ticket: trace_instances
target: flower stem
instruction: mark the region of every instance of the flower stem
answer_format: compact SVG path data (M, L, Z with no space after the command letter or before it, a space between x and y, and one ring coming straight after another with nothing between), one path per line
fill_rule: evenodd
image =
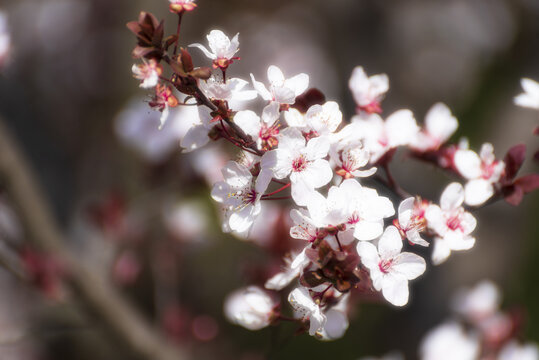
M178 13L178 23L177 27L176 36L177 37L175 43L174 50L173 54L176 55L179 41L179 36L181 27L181 23L182 19L183 11L182 11Z
M291 186L291 183L289 183L270 193L263 195L262 198L268 197L272 195L276 194L282 191Z

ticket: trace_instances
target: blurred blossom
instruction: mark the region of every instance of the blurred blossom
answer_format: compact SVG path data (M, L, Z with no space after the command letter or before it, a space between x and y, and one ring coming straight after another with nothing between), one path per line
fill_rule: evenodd
M203 235L208 227L208 218L202 205L200 202L192 201L188 201L186 202L180 202L176 204L170 204L164 208L163 213L165 224L167 228L172 234L176 238L183 241L198 241L203 239Z
M478 357L480 349L479 342L476 336L469 334L458 324L453 322L449 322L441 325L431 330L423 340L420 348L421 360L474 360Z
M221 171L228 159L225 153L220 150L218 146L214 146L210 147L205 147L204 149L198 150L188 157L187 160L190 161L191 165L197 174L205 179L207 183L211 186L218 181L222 180L222 175Z
M462 289L458 291L453 300L453 304L452 306L455 311L469 319L477 321L485 318L493 314L497 311L501 301L500 296L500 292L497 286L492 281L484 281L470 289Z
M277 205L267 203L262 207L260 215L255 220L248 239L253 241L263 247L269 246L274 238L275 233L279 231L278 224L283 210ZM233 234L242 239L247 239L247 234Z
M139 98L135 98L129 102L125 109L117 116L115 123L115 129L117 136L129 146L134 148L150 162L161 162L174 151L178 151L180 147L180 141L192 125L198 121L198 114L197 107L193 106L179 106L178 108L171 110L171 115L160 131L159 129L161 113L151 110L146 103Z
M7 61L11 45L11 36L8 27L7 15L4 12L0 11L0 70L4 66Z
M260 288L255 286L251 286L237 290L231 294L225 299L224 310L226 318L233 323L244 327L250 330L259 330L269 325L272 320L273 310L277 304L273 298L269 296L267 292Z
M516 342L517 341L513 341L504 346L499 356L498 360L539 360L539 349L537 344L531 343L525 345L521 345Z
M210 341L214 339L218 335L219 331L218 325L216 321L213 317L206 315L201 315L194 318L192 324L192 331L194 336L197 340L204 341Z
M115 282L121 285L131 285L137 280L138 276L141 271L141 265L136 255L133 251L129 250L124 250L117 258L113 266L113 278Z

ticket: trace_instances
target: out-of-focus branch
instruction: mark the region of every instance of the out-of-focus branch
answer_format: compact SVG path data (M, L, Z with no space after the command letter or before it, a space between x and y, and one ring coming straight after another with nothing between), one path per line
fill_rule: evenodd
M151 326L131 304L126 301L108 280L98 275L99 271L93 271L85 265L68 250L64 236L60 230L30 169L18 148L0 118L0 179L4 183L24 227L27 239L35 246L49 253L60 261L66 268L68 274L66 282L73 290L80 300L92 309L116 333L121 337L132 350L145 358L155 360L180 360L187 359L186 355L159 335L158 331Z

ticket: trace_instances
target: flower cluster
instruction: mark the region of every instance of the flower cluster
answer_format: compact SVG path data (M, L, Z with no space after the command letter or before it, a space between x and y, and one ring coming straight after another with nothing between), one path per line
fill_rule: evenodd
M419 348L419 359L428 360L539 360L539 346L535 343L523 343L516 339L522 329L523 325L520 318L512 311L505 312L500 309L501 297L498 287L490 281L486 280L469 289L462 289L457 292L452 301L453 318L446 321L428 332L422 341ZM381 360L404 360L403 356L395 352L378 359ZM359 360L375 360L375 358L367 357Z
M534 343L522 344L516 338L522 326L518 316L509 312L504 312L499 309L501 300L499 290L496 285L489 281L484 281L469 289L464 289L457 293L453 301L453 309L456 317L440 325L429 332L423 340L420 348L421 360L428 360L458 359L467 360L539 360L539 347Z
M252 73L250 81L227 77L227 68L238 59L239 33L231 39L220 30L212 30L207 37L209 49L199 43L191 44L209 58L212 67L195 67L187 49L178 46L180 33L164 38L163 25L152 14L142 13L138 21L127 24L139 41L132 55L142 59L142 64L133 66L133 72L143 88L156 88L150 106L162 112L161 126L166 123L169 109L178 106L197 106L198 121L192 121L180 145L187 151L197 150L212 141L223 139L237 149L237 160L228 162L222 169L222 179L213 185L211 196L222 207L222 230L250 238L255 224L266 219L260 217L267 201L284 200L293 205L289 213L292 223L287 244L289 255L281 272L274 273L265 283L238 290L228 297L225 306L226 315L233 322L254 331L284 319L296 322L311 335L321 339L336 339L344 334L348 326L348 310L358 298L357 294L385 300L396 306L405 306L409 299L409 282L421 276L427 267L425 259L414 252L417 246L428 247L432 243L432 262L436 265L446 260L452 251L468 250L474 246L476 221L470 210L503 197L514 205L539 184L536 174L514 179L524 159L522 146L513 147L503 161L496 159L492 145L484 144L479 155L469 149L465 141L455 144L447 143L458 127L458 121L446 105L437 102L428 112L423 125L418 124L412 111L404 108L385 116L382 102L389 88L389 77L384 74L369 76L361 66L353 70L349 86L356 103L356 114L347 122L337 102L327 100L321 91L309 87L309 76L302 73L290 76L273 64L267 68L267 81L258 81ZM450 183L442 193L439 203L407 193L392 176L390 165L399 147L412 158L433 164L459 177L465 185L458 182ZM171 8L181 16L194 8L193 1L171 1ZM286 307L276 301L275 292L287 292L292 316L285 316ZM171 75L166 75L162 65L167 64ZM260 98L265 104L258 107L255 98Z

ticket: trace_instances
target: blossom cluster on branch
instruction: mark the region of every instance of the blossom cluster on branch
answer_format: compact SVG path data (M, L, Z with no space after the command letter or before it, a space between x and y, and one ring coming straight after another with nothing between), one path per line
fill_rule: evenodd
M348 84L356 104L356 114L346 122L337 101L328 101L320 90L309 87L309 76L303 73L290 76L274 65L268 67L266 81L251 75L251 81L227 77L228 68L239 60L239 33L231 39L220 30L212 30L207 37L208 46L198 43L188 45L207 57L211 66L196 67L187 48L179 46L181 21L186 14L197 7L192 0L170 0L170 9L178 18L177 32L169 36L164 35L164 22L143 11L138 20L126 24L139 41L132 55L141 61L133 66L133 74L143 88L154 90L149 105L161 114L159 127L165 127L172 108L197 107L197 116L185 117L188 129L180 141L185 153L222 139L237 148L236 160L229 160L221 170L223 179L213 185L211 196L222 208L222 230L249 238L266 202L281 200L293 205L289 216L291 220L289 254L281 271L273 274L264 284L252 285L234 292L225 300L225 314L233 323L255 330L283 321L296 321L303 330L320 339L336 339L344 334L348 326L348 309L363 297L382 298L396 306L405 306L409 299L409 282L421 276L428 268L425 259L416 253L418 247L432 247L432 264L438 265L447 259L453 251L469 250L475 243L474 230L477 224L473 210L502 198L516 206L523 196L539 186L539 174L516 177L525 157L525 145L514 145L503 159L496 158L492 144L484 144L478 153L471 149L465 139L455 143L448 142L458 127L458 121L446 104L437 103L428 111L423 124L419 124L410 109L402 109L386 116L383 111L383 101L389 88L389 78L384 74L369 76L361 66L354 69ZM389 170L398 147L410 157L434 165L460 180L447 184L438 201L410 194L400 186ZM517 104L537 107L538 88L528 80L522 83L528 94L517 97ZM278 293L287 291L290 308L279 302ZM265 103L258 107L257 97ZM292 316L284 315L292 309Z

